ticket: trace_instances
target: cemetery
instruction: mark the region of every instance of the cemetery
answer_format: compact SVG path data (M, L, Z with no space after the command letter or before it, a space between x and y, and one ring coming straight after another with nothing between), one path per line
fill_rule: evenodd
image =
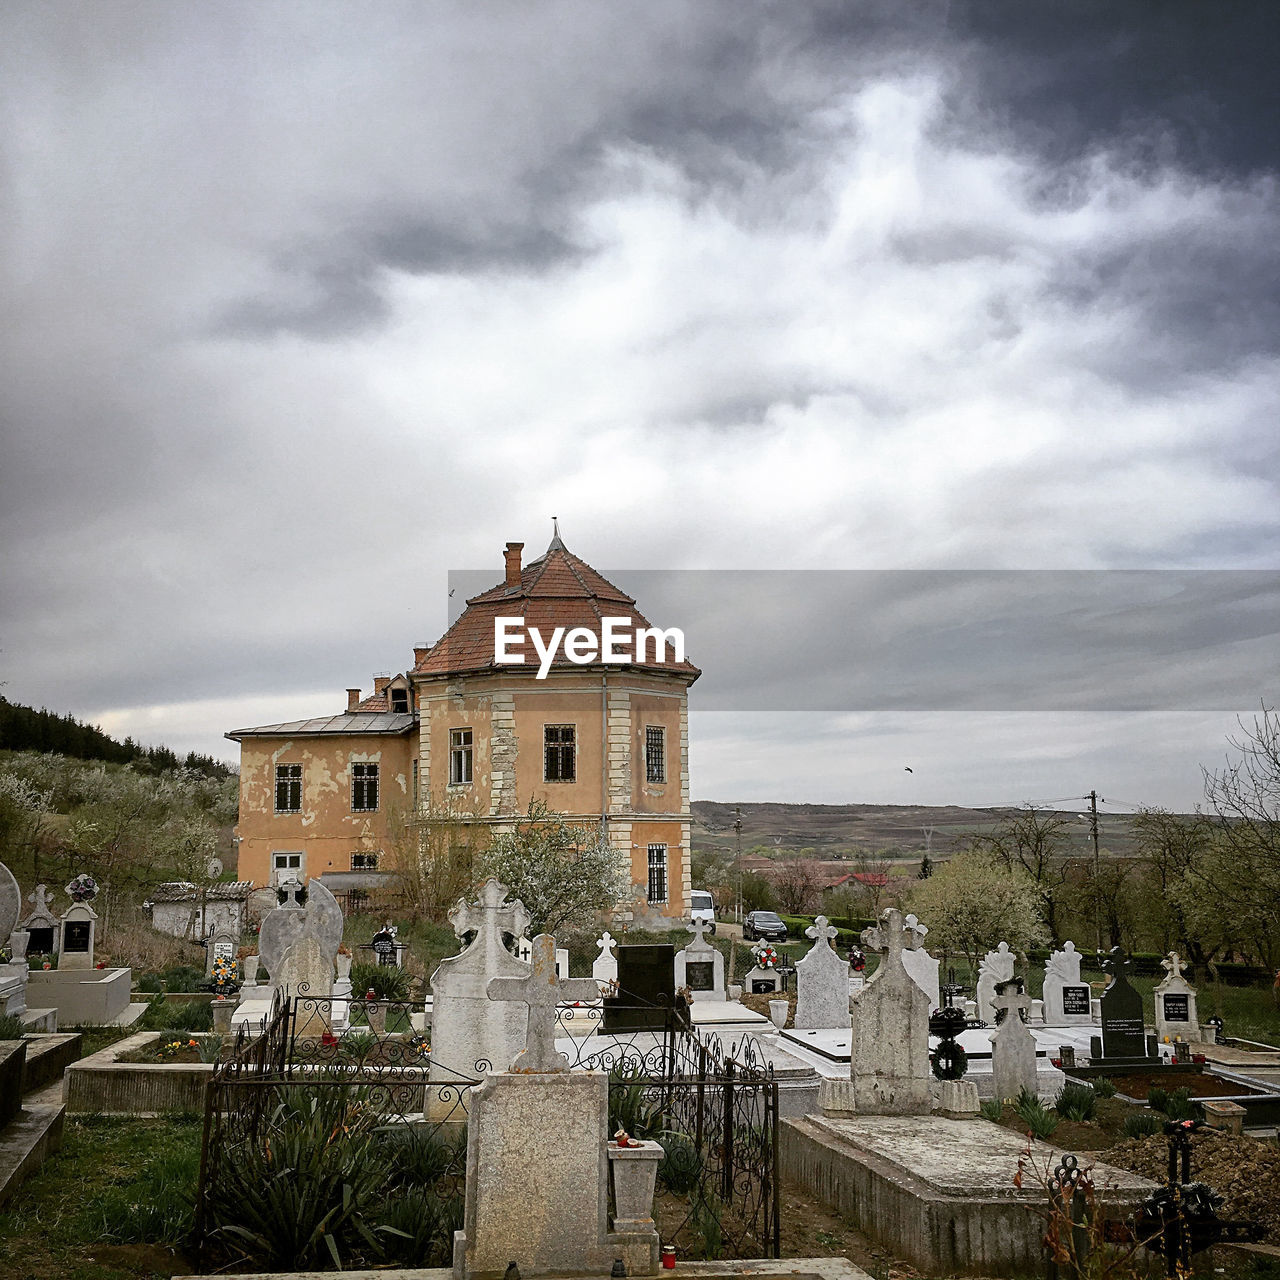
M734 1273L732 1259L851 1280L863 1274L849 1258L893 1258L923 1274L1024 1275L1039 1268L1050 1166L1073 1150L1089 1160L1100 1213L1119 1223L1137 1221L1161 1184L1162 1125L1184 1117L1207 1124L1205 1146L1225 1169L1219 1142L1251 1142L1280 1122L1280 1087L1223 1058L1266 1058L1268 1047L1216 1044L1177 955L1150 996L1133 987L1123 951L1105 958L1106 990L1081 980L1081 955L1069 942L1048 957L1034 998L1027 962L1004 944L991 947L967 989L928 947L928 923L890 907L860 938L865 971L835 949L837 931L821 915L785 948L710 936L702 919L664 934L604 929L569 947L529 933L529 912L492 878L448 911L453 942L422 984L405 976L414 948L391 920L347 946L344 914L322 883L283 882L253 931L236 934L214 921L203 970L173 971L170 981L206 990L130 992L127 967L24 968L24 1001L37 971L74 985L84 1023L116 1022L84 1050L81 1036L27 1032L5 1060L25 1099L5 1138L23 1149L5 1186L11 1199L82 1123L153 1127L200 1115L187 1149L195 1213L174 1245L194 1268L282 1273L351 1265L437 1267L460 1280L496 1278L514 1260L522 1274L656 1275L665 1249L702 1276ZM59 950L92 958L95 922L86 901L54 915L45 889L30 904L56 921ZM798 1220L830 1223L823 1238L846 1240L842 1258L789 1258L784 1202ZM125 1017L86 993L125 981ZM507 1174L513 1166L539 1170L539 1195ZM1040 1175L1017 1177L1031 1132ZM322 1185L347 1186L342 1203L301 1194ZM230 1190L247 1185L280 1187L252 1201ZM272 1176L279 1160L298 1171L287 1187ZM1280 1231L1266 1203L1257 1230Z

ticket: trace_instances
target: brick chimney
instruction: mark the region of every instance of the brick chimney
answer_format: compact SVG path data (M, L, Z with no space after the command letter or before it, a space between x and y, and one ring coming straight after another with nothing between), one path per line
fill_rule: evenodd
M386 690L391 680L390 676L382 675L384 676L375 676L374 681L374 696L383 694Z
M426 659L430 651L430 646L415 646L413 650L415 667L421 665Z
M519 586L521 579L521 555L524 544L520 542L507 542L504 553L505 563L505 586Z
M360 699L361 688L349 688L346 690L347 696L347 712L356 711Z

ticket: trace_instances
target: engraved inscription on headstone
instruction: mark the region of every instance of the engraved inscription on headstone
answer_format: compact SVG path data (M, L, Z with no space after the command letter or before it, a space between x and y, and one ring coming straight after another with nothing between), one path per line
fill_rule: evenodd
M1189 997L1185 994L1177 994L1172 993L1162 996L1164 1017L1166 1021L1190 1022Z
M87 921L68 921L65 926L63 936L63 950L69 953L86 953L89 949L91 933L91 923Z
M1119 947L1113 949L1103 967L1112 975L1112 981L1101 997L1102 1043L1104 1057L1146 1058L1145 1029L1141 996L1129 983L1123 969L1129 962Z
M1085 984L1077 986L1063 986L1062 991L1062 1005L1064 1013L1070 1015L1086 1015L1090 1014L1091 988Z
M758 994L776 991L777 987L775 980L768 978L758 979L753 979L751 984L752 994Z
M374 934L371 940L371 946L375 955L377 964L385 966L394 966L397 962L397 947L395 935L384 929Z
M715 981L715 964L711 961L689 961L685 967L686 984L694 992L713 990Z

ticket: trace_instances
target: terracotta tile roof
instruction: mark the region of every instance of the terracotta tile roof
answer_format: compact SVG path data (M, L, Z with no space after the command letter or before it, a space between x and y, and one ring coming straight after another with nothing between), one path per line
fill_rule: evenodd
M358 703L354 710L360 712L385 712L390 710L389 697L385 692L381 694L371 694Z
M635 600L565 548L556 537L545 555L522 568L519 584L501 584L469 599L462 615L412 669L416 675L448 675L502 669L518 674L532 674L537 657L531 644L525 643L526 666L500 669L494 660L494 619L500 616L523 616L526 629L535 628L547 639L556 627L586 627L599 637L600 621L605 616L629 618L632 629L652 626L635 607ZM689 661L654 660L651 646L645 663L626 664L635 669L667 672L682 676L690 685L702 672ZM576 664L570 663L558 648L552 669L574 669Z

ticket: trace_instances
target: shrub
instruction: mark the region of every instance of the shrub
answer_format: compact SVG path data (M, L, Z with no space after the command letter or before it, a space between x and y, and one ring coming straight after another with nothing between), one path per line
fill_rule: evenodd
M379 1127L380 1153L387 1162L391 1178L405 1187L431 1188L447 1175L460 1175L465 1171L467 1131L463 1126L460 1134L451 1139L440 1130L418 1124L397 1124Z
M163 992L164 986L162 978L156 972L147 972L140 977L137 984L137 990L141 993L150 994Z
M1039 1098L1024 1086L1015 1104L1015 1109L1034 1137L1043 1140L1052 1136L1059 1123L1059 1117L1043 1105Z
M645 1064L632 1060L621 1060L611 1067L609 1075L609 1137L621 1129L634 1138L655 1138L664 1127L664 1117L662 1105L649 1100Z
M1095 1120L1097 1109L1097 1098L1093 1089L1086 1085L1068 1082L1060 1090L1055 1098L1054 1107L1060 1117L1067 1120L1081 1122Z
M1205 1114L1202 1106L1196 1101L1190 1097L1188 1088L1183 1087L1168 1094L1165 1105L1162 1109L1171 1120L1203 1120Z
M703 1162L693 1142L682 1133L666 1131L658 1134L657 1139L663 1147L664 1154L659 1162L657 1174L658 1181L671 1193L677 1195L688 1195L700 1184L703 1168Z
M1163 1121L1161 1117L1146 1110L1136 1112L1126 1117L1122 1126L1123 1136L1127 1138L1139 1138L1161 1133L1163 1129Z
M7 1014L0 1014L0 1040L13 1040L22 1039L24 1028L20 1018Z
M1092 1080L1092 1088L1095 1095L1101 1099L1113 1098L1118 1090L1113 1080L1107 1077L1100 1077Z
M380 1211L378 1228L383 1260L406 1268L429 1268L451 1265L454 1232L464 1227L464 1201L461 1195L441 1196L429 1188L416 1186L403 1189L388 1199L385 1207Z
M190 965L176 965L165 969L160 975L165 990L169 992L194 992L202 989L205 979L202 971Z
M152 1001L138 1025L143 1029L166 1031L208 1031L212 1029L212 1008L207 1002L168 1002L158 998Z
M981 1102L979 1110L981 1115L986 1119L995 1123L999 1123L1003 1116L1003 1104L1001 1099L993 1098Z
M1168 1091L1161 1086L1154 1086L1149 1089L1147 1097L1147 1104L1154 1111L1164 1112L1166 1108L1168 1099Z
M358 999L363 998L368 990L372 989L379 1000L398 1002L408 1001L409 995L409 975L405 970L391 965L357 964L352 966L351 979L353 996Z

